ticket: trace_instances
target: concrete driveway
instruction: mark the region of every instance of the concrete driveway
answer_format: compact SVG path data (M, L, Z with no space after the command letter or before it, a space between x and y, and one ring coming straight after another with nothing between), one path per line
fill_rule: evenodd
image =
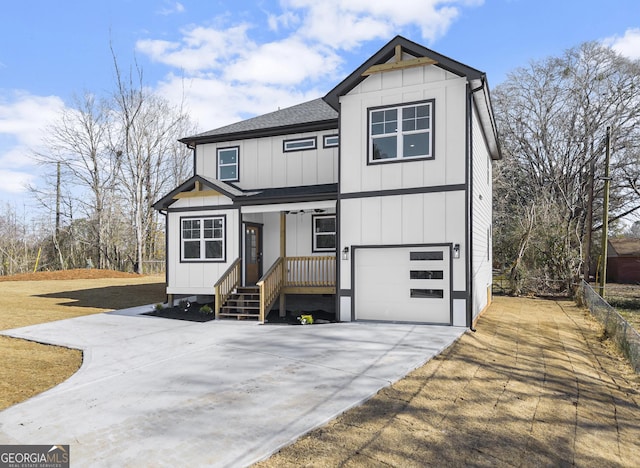
M64 383L38 396L0 412L0 444L70 444L71 466L244 466L264 458L308 431L374 395L378 390L396 381L446 348L465 332L464 328L418 325L354 323L305 326L259 325L251 322L215 321L202 324L136 315L149 307L121 313L98 314L5 331L5 335L82 349L85 357L81 369Z

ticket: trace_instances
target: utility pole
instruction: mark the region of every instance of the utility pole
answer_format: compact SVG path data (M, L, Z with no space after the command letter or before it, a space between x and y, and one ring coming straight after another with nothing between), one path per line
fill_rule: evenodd
M606 130L606 141L605 139L606 152L604 182L603 218L601 253L601 268L599 282L599 295L604 298L605 291L607 264L608 223L608 218L610 179L610 173L609 169L610 161L610 127L608 126Z
M593 210L594 188L595 160L593 156L593 150L588 177L589 188L588 195L587 212L584 253L583 278L585 282L589 283L590 275L590 268L591 266L590 259L592 239L593 221Z

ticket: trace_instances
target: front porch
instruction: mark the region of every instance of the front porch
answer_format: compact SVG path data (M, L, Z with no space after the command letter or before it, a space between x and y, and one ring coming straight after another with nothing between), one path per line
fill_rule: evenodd
M248 286L243 287L241 283L242 273L242 258L237 259L215 285L215 314L216 320L225 317L258 319L259 323L264 323L267 315L277 302L281 316L286 312L286 296L294 294L301 295L336 294L336 261L335 256L305 256L303 257L279 257L269 269L259 280L254 287Z
M278 304L281 317L286 313L286 295L336 295L335 203L334 199L321 201L243 206L241 210L243 230L240 255L215 284L215 319L228 317L257 319L260 323L264 323L268 313Z

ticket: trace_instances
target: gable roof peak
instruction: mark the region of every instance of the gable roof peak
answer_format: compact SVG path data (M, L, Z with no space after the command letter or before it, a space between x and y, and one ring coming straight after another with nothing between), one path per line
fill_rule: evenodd
M398 54L398 50L422 60L415 63L415 65L421 65L432 64L457 75L467 77L468 81L484 79L484 73L425 47L400 35L396 36L334 88L325 95L324 100L335 109L338 109L339 97L349 92L367 77L367 72L371 70L376 71L376 67L385 65ZM393 68L388 66L384 68Z

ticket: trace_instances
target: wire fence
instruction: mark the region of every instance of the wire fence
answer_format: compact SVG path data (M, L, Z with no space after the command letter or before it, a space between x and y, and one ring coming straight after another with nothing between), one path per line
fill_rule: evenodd
M603 324L605 330L606 336L613 340L626 357L627 357L637 373L640 373L640 334L608 303L587 283L582 280L581 289L581 296L585 304L589 309L594 317Z

